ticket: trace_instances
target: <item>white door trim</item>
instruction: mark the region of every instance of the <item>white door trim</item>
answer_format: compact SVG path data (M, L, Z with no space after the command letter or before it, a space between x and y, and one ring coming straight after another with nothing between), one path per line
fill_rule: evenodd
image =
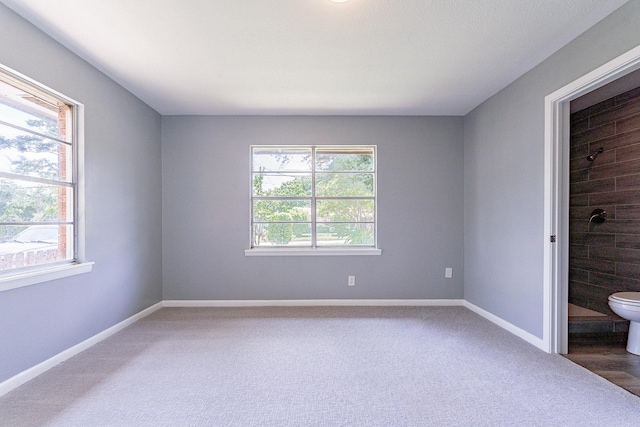
M570 101L592 91L640 68L640 45L545 97L544 190L544 294L543 335L544 349L551 353L568 353L568 316L567 312L568 294L568 256L569 244L568 239L569 223L568 219L569 199L569 114ZM551 243L551 236L556 236L556 243Z

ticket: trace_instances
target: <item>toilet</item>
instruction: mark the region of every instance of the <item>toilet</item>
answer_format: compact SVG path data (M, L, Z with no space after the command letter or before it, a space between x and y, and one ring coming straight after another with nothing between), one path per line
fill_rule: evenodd
M608 297L608 303L612 311L621 317L630 321L630 325L626 350L630 353L640 355L640 292L619 292L613 294Z

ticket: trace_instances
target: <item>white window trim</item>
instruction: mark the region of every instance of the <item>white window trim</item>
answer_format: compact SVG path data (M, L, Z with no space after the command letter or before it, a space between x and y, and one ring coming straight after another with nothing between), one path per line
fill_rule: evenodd
M375 208L375 225L374 229L376 235L374 239L376 243L376 247L366 246L335 247L252 247L244 250L245 256L255 256L260 257L265 256L269 257L276 256L280 257L297 256L378 256L382 254L382 249L377 246L377 233L378 229L377 218L377 204L378 200L377 187L377 159L378 161L377 147L375 146L374 168L376 177L375 182L376 187L374 200ZM294 145L291 147L318 147L315 145ZM253 174L252 161L250 156L250 169ZM253 191L251 186L250 191L251 197L253 197ZM250 222L252 220L250 212ZM329 145L320 145L324 147Z
M92 262L65 264L56 266L23 272L20 274L14 274L0 278L0 292L37 284L90 272L94 263Z
M368 247L362 248L258 248L246 249L244 252L246 256L362 256L381 255L382 250L378 248Z
M74 116L73 124L74 128L74 147L76 182L75 197L75 231L76 235L75 250L76 257L75 261L63 264L51 265L45 265L40 268L36 268L14 272L9 272L5 275L0 275L0 292L37 284L90 272L94 263L86 260L85 255L85 203L84 190L85 186L84 169L84 105L10 68L0 64L0 70L9 75L28 84L38 88L55 96L73 106Z

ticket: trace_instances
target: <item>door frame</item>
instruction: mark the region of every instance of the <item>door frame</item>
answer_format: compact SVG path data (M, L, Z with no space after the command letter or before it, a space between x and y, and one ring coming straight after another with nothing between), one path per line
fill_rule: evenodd
M566 354L568 350L568 324L569 226L569 192L570 102L575 99L630 73L640 68L640 45L552 93L545 97L544 189L544 240L543 345L546 352Z

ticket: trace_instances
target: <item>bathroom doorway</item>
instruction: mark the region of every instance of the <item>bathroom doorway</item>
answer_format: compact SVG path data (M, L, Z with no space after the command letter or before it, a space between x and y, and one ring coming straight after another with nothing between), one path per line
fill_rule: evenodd
M640 188L640 70L636 70L570 102L569 207L568 335L569 339L568 353L572 353L572 345L586 348L603 344L624 345L630 322L615 315L608 306L608 296L616 292L640 290Z
M585 150L584 161L590 155L594 155L594 161L604 158L605 148L601 151L590 141L583 143L584 147L571 148L571 102L576 101L573 108L579 111L586 109L575 107L590 96L606 96L590 105L598 103L624 93L601 95L614 86L623 82L622 78L640 69L640 50L639 46L551 94L545 98L545 176L544 260L544 320L543 341L548 352L566 354L568 350L569 322L570 230L576 226L586 228L578 231L583 233L577 238L584 238L586 242L595 237L589 236L589 227L594 227L592 209L583 224L578 223L578 217L591 207L589 198L581 211L570 212L570 177L584 172L574 162L573 169L570 158L572 151ZM614 192L616 176L607 178L607 167L602 160L596 175L601 174L600 179L594 179L592 184L578 184L585 186L603 184L605 179L612 179ZM614 255L619 252L615 245L599 252L599 258L607 258L615 263ZM614 212L607 225L612 233L592 233L597 234L615 234ZM607 292L601 279L595 286L602 295ZM603 307L598 297L593 296L591 307ZM615 147L606 155L614 156L611 162L615 163ZM578 272L573 271L571 277L576 279ZM574 252L574 258L589 259L582 257L576 257ZM576 123L575 127L585 125ZM587 179L591 170L587 170ZM593 310L604 315L600 310ZM612 86L604 87L614 82ZM608 137L604 136L595 141ZM601 228L596 231L607 230Z

